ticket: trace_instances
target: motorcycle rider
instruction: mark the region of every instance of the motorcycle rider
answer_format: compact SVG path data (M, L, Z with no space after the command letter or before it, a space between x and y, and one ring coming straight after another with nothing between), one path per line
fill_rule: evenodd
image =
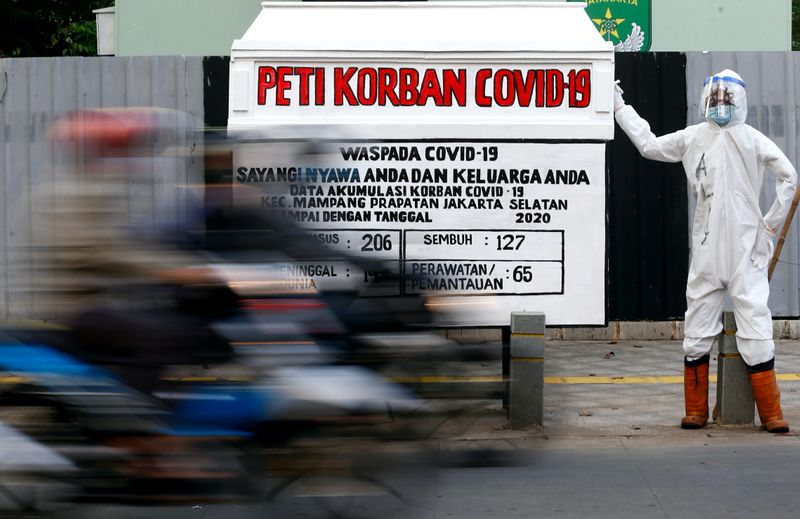
M36 304L45 317L66 323L72 330L81 351L93 361L113 364L126 381L139 390L150 392L156 383L160 365L174 363L224 362L232 357L232 347L209 328L208 318L191 298L175 298L189 286L218 287L222 285L198 255L179 248L133 225L131 214L131 193L139 183L137 163L154 155L175 129L165 124L165 113L157 109L121 110L87 110L68 114L54 123L49 132L50 141L79 166L70 171L59 171L55 183L38 185L33 195L35 247L46 252L45 261L35 264L42 289ZM225 309L226 298L215 302Z

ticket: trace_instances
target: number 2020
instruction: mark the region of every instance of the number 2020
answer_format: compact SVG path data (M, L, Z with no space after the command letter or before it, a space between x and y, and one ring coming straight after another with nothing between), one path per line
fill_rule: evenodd
M543 213L536 212L532 213L516 213L516 223L550 223L551 219L551 215L548 213Z

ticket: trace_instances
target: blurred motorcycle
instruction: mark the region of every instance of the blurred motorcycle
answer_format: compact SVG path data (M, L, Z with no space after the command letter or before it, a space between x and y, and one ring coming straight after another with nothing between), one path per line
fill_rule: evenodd
M422 440L447 417L428 406L426 385L417 383L418 377L457 365L460 373L465 361L496 359L491 349L457 345L428 329L433 319L426 294L397 299L386 287L400 282L398 273L383 265L329 250L285 222L221 204L203 207L202 225L173 229L147 229L147 239L141 239L142 229L85 219L94 214L77 203L67 217L76 217L74 244L52 255L70 270L82 283L78 295L90 288L119 291L121 304L92 306L70 321L70 329L9 327L0 338L0 370L5 376L0 392L2 430L41 461L22 460L1 475L58 486L59 492L17 492L29 486L0 482L0 494L23 511L46 510L55 502L79 503L279 502L287 496L315 497L331 514L353 509L356 497L390 499L392 510L407 511L439 459ZM62 127L61 140L85 143L88 134L101 148L89 160L97 174L110 165L125 171L125 162L139 153L129 145L153 134L152 117L123 124L125 116L94 113ZM317 260L343 262L371 275L361 287L317 287L286 276L287 266ZM151 278L140 276L138 266L158 264L142 244L151 245L155 258L175 258L178 244L191 254L191 266L161 270ZM113 238L118 247L113 256L97 240ZM114 121L119 141L108 143L109 119ZM129 280L146 298L126 297ZM100 189L92 202L107 205L106 193ZM117 185L124 192L127 177L120 175ZM99 274L117 275L109 285ZM54 247L63 246L63 236L56 236ZM114 216L117 205L106 208ZM207 229L200 236L192 228Z

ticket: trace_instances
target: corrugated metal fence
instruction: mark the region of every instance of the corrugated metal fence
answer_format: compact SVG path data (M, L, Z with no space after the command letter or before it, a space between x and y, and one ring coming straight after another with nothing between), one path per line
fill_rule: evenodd
M0 231L0 318L30 317L36 303L12 291L12 285L30 283L33 270L11 271L10 264L12 252L25 243L31 226L30 190L35 183L52 181L58 173L61 157L53 157L45 139L45 132L55 117L72 110L95 107L154 106L183 110L212 125L221 125L227 112L227 59L170 57L108 58L85 58L0 59ZM684 291L688 260L688 238L693 206L680 165L661 165L639 158L619 131L615 142L609 145L608 228L608 320L660 320L681 318L685 307ZM617 71L627 89L625 98L650 121L656 133L665 133L699 121L697 103L703 78L726 67L737 70L748 84L749 123L774 140L796 165L800 71L796 66L797 53L652 53L617 56ZM153 162L148 169L160 171L152 185L137 185L129 196L137 224L179 220L186 216L190 193L174 186L203 183L202 163L198 158L202 142L178 142L187 152L183 160ZM797 223L790 233L772 283L771 307L776 318L800 316L800 240ZM767 208L774 195L768 189L762 198L762 207ZM33 265L34 256L22 262Z
M621 129L616 125L614 140L607 145L607 186L608 284L607 319L616 321L651 320L672 320L682 318L686 307L684 289L688 272L687 195L685 176L681 165L650 161L642 158ZM616 75L625 90L625 99L650 125L653 132L659 135L683 129L686 125L685 55L678 53L617 53L616 58Z
M754 52L726 53L687 53L686 77L689 107L688 112L689 125L700 121L698 105L702 83L705 78L726 68L736 71L743 79L747 86L748 115L747 122L773 140L798 169L798 123L800 119L800 52L774 52L758 53ZM795 317L800 316L800 237L796 214L771 282L770 307L774 316ZM762 212L766 212L774 200L774 179L768 171L760 201Z
M688 192L684 170L680 164L664 164L640 159L623 132L617 129L614 142L609 144L609 215L609 303L607 315L609 320L665 320L682 317L685 307L684 289L688 269L690 225L693 220L694 196ZM798 167L798 122L800 118L800 53L773 52L707 53L696 52L683 54L669 53L617 54L617 75L626 91L625 98L650 124L655 134L662 135L701 121L698 105L703 79L726 68L737 71L747 83L748 111L747 122L774 141ZM770 307L775 317L798 317L800 313L800 230L796 216L771 283ZM774 179L768 171L760 201L764 213L774 201Z
M189 114L203 124L203 58L164 57L123 58L109 57L74 58L0 59L0 222L0 318L25 318L35 315L36 302L24 292L15 292L14 287L35 285L32 266L38 260L27 244L31 234L31 221L35 216L31 203L31 190L34 185L54 181L66 157L55 156L46 140L47 129L53 120L70 111L91 108L154 106L180 110ZM160 222L179 221L186 216L190 192L177 186L201 184L203 179L202 160L193 160L200 157L202 142L188 135L174 144L187 152L172 160L150 159L140 164L143 175L153 174L153 183L136 183L130 193L131 220L140 225L155 225Z

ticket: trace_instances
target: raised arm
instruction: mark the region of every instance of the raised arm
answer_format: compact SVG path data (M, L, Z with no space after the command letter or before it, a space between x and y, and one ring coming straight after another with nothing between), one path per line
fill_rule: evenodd
M634 109L625 103L622 97L622 92L617 85L615 96L615 118L617 122L643 157L648 159L666 162L681 162L685 151L684 130L657 137L653 134L647 121L640 117Z

